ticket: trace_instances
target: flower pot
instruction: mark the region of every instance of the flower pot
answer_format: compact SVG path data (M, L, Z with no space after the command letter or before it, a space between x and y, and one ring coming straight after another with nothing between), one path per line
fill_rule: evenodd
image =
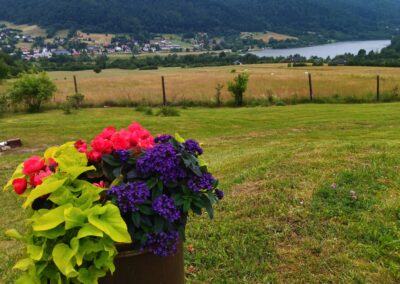
M141 252L126 250L128 247L118 247L119 254L117 256L114 261L116 269L112 276L110 273L106 277L99 280L99 284L171 284L181 284L185 283L183 253L183 245L181 241L177 248L177 253L173 256L163 257L157 256L149 252Z

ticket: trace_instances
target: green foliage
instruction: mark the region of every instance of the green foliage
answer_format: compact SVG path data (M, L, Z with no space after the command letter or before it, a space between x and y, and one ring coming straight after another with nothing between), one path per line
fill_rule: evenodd
M156 112L156 116L171 117L180 116L179 110L173 107L167 106L163 106Z
M18 105L22 103L25 104L30 112L37 112L41 109L42 103L49 101L53 97L56 87L45 72L42 72L37 74L31 73L26 73L22 74L20 78L15 82L14 82L9 90L9 95L11 102L14 106Z
M1 94L0 95L0 116L1 116L6 112L7 108L8 101L6 96Z
M317 35L315 39L323 35L329 39L367 38L378 38L388 34L396 28L398 24L397 16L400 6L397 0L372 0L367 2L358 0L325 1L313 0L303 1L283 0L278 2L274 0L254 1L247 0L215 1L211 0L195 1L183 1L163 0L150 3L138 0L132 0L122 5L116 0L106 1L30 0L28 7L25 0L0 0L0 7L8 7L0 10L0 17L15 22L32 22L50 28L49 35L54 34L54 30L67 29L73 31L80 29L98 32L133 33L137 39L147 38L149 33L172 32L189 33L195 31L203 31L211 33L238 33L244 31L263 31L267 26L269 30L276 31L301 34L305 31L314 31Z
M86 181L77 179L81 175L96 168L87 166L87 159L85 154L79 153L72 142L58 147L48 149L45 154L45 158L52 158L58 162L57 172L45 179L41 185L27 193L23 207L26 208L41 201L43 196L48 196L48 200L55 205L49 209L42 209L35 211L30 219L31 229L30 233L23 235L14 230L8 230L8 235L26 244L28 257L17 262L14 268L25 272L18 283L70 283L68 281L86 283L97 283L97 279L106 275L107 271L115 271L113 260L117 253L114 242L130 243L131 239L124 221L120 215L118 208L110 203L103 204L100 197L103 190ZM19 166L14 174L13 178L21 176L23 167ZM9 190L10 182L5 188Z
M93 70L96 74L98 74L102 72L102 68L96 65Z
M67 103L68 103L75 109L79 109L81 106L85 98L83 94L77 93L76 94L69 96L67 96Z
M249 79L249 74L247 73L241 73L236 77L235 77L233 82L228 82L228 89L234 97L236 107L237 106L242 106L243 104L243 96L247 88L248 83Z
M222 103L221 100L221 96L222 90L224 87L224 85L220 83L218 83L215 88L216 92L215 94L216 104L217 107L220 107Z
M1 57L0 59L0 85L2 81L2 80L8 78L8 77L10 73L10 68Z

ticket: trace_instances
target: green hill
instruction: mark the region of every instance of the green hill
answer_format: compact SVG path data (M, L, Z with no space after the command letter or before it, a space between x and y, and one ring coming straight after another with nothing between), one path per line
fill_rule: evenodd
M396 0L339 0L335 1L325 0L209 0L151 0L147 1L131 0L20 0L0 0L0 7L8 7L0 10L0 20L6 20L16 23L38 24L51 29L81 29L93 32L125 32L135 34L150 32L161 33L209 32L224 34L231 32L248 31L262 31L267 30L298 35L319 33L334 39L351 39L384 37L397 29L400 25L400 21L396 14L400 7L400 2Z

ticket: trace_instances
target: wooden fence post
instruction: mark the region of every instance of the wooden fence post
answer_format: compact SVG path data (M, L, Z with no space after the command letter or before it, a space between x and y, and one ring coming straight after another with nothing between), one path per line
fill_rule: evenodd
M381 101L380 100L380 77L381 76L377 75L377 95L376 93L377 97L377 102Z
M163 97L163 106L166 106L167 104L166 94L165 85L165 81L164 76L161 77L162 81L162 85Z
M313 92L312 81L312 77L311 73L308 73L309 85L309 91L310 101L313 101Z
M74 85L75 90L75 94L78 94L78 89L77 80L75 75L73 75Z

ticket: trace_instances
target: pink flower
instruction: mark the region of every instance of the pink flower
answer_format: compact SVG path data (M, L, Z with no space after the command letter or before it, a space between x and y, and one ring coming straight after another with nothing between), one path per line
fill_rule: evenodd
M136 122L132 122L131 125L128 126L128 130L131 132L135 132L139 131L143 129L141 125Z
M108 186L106 184L103 180L97 183L94 183L92 184L100 188L105 188Z
M76 141L74 145L77 150L82 153L87 153L88 149L88 147L87 143L83 140L80 140Z
M48 169L44 170L46 171L40 171L40 172L36 174L32 174L30 177L30 185L33 187L37 187L37 186L42 184L44 179L52 174L52 172Z
M23 173L28 176L32 174L36 173L43 169L45 166L44 158L43 160L42 158L37 156L33 156L24 162L23 169Z
M104 137L98 136L91 142L91 144L92 148L98 152L100 152L104 154L109 154L112 152L113 148L112 142L109 140L102 138Z
M94 162L100 162L100 161L102 157L102 153L96 150L93 150L89 152L87 156L88 156L89 161Z
M19 195L23 194L25 191L27 187L27 180L24 178L18 178L13 180L12 185L14 189L15 192Z
M101 133L99 136L105 139L111 139L112 136L117 132L115 128L110 126L110 127L105 128Z
M125 150L130 148L130 138L131 134L125 130L123 128L121 131L114 134L111 139L113 146L115 150Z

